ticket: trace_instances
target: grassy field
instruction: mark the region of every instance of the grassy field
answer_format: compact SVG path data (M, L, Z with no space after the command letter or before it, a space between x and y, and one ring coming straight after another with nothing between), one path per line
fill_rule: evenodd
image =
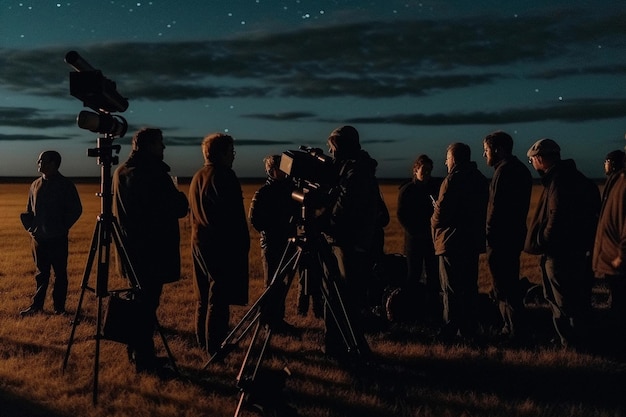
M494 341L480 347L465 345L445 345L435 342L429 329L414 325L375 325L367 336L376 358L362 369L348 369L325 357L320 350L323 332L322 322L311 315L305 318L295 315L295 287L287 297L287 320L303 330L302 339L278 335L271 339L270 351L263 363L268 369L279 370L287 366L291 373L278 397L289 405L291 410L301 416L425 416L599 416L614 417L626 414L623 396L626 391L626 365L602 354L556 349L541 338L532 348L512 348ZM61 370L71 328L68 317L53 315L49 297L43 314L21 319L18 312L29 305L34 289L34 270L28 236L19 223L19 214L25 207L29 184L0 184L0 417L27 416L70 416L93 417L116 416L229 416L234 414L238 398L236 377L248 344L247 338L220 363L211 364L203 371L207 358L195 345L193 318L195 304L192 287L188 219L181 220L182 281L166 286L158 317L182 375L177 379L165 382L148 375L137 375L127 360L125 346L103 339L100 350L98 404L92 405L94 370L96 297L87 290L81 310L85 317L77 327L66 372ZM98 184L79 184L84 210L83 215L70 234L70 285L67 307L71 314L76 311L83 273L100 204ZM397 184L383 185L384 196L393 218L386 230L386 253L402 252L402 232L395 216ZM252 304L260 294L263 286L257 234L251 229L250 278ZM539 280L538 258L524 254L521 273L535 283ZM489 291L489 277L481 259L480 291ZM539 311L537 329L550 329L549 316ZM247 208L257 184L244 185L245 203ZM247 307L233 307L233 325L246 313ZM112 271L109 289L126 286ZM240 415L257 415L246 408ZM157 338L157 346L163 356L162 343Z

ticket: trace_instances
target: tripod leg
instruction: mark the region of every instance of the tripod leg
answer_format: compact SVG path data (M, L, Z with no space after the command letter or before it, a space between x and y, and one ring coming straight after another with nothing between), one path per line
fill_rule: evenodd
M268 309L267 304L281 297L283 301L294 277L302 252L300 248L296 245L294 241L289 240L280 263L269 285L240 321L227 336L216 353L211 356L201 370L205 370L212 361L225 357L230 351L226 351L238 343L248 332L252 327L254 323L266 318Z
M241 365L240 370L237 376L237 386L241 389L240 397L234 416L234 417L238 416L244 403L247 394L256 389L254 385L256 377L270 342L272 334L271 328L268 324L264 324L259 321L256 326L250 343L243 361ZM253 356L253 350L260 332L262 328L266 331L265 337L258 353L251 375L248 378L244 377L247 368Z
M169 361L172 367L177 374L179 374L179 370L176 364L175 358L174 357L171 351L168 343L164 333L161 326L160 325L157 320L156 327L156 329L160 336L165 349L169 359Z
M78 324L85 292L88 288L88 282L98 246L98 241L100 230L100 222L98 222L95 227L91 243L90 250L84 271L81 286L81 292L79 298L78 305L72 323L72 327L62 367L62 371L64 372L68 363L71 349L74 340L76 328Z
M326 241L319 241L318 261L323 272L320 289L324 298L325 302L339 333L349 353L355 353L359 355L369 353L369 347L365 338L359 328L357 333L351 320L351 314L353 314L353 310L351 306L345 303L342 294L342 288L339 281L341 275L338 263L339 261Z

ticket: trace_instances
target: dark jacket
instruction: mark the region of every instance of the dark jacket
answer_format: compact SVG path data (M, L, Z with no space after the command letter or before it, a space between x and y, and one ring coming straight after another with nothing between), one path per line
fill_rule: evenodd
M287 178L279 180L268 178L265 183L254 194L249 211L249 216L250 222L255 229L261 233L261 247L264 248L270 247L274 249L285 247L289 238L296 236L296 228L301 212L301 205L291 197L295 188L294 183Z
M529 224L524 251L533 254L545 254L549 256L569 256L573 254L584 254L592 250L600 206L600 195L598 186L578 171L573 160L569 159L557 162L541 179L543 189L535 213Z
M146 285L151 281L163 283L173 282L180 279L180 236L178 219L186 216L188 211L188 202L186 196L176 188L169 174L170 167L159 159L149 154L138 151L133 151L126 162L116 169L113 176L113 185L114 199L113 210L120 224L123 243L141 286Z
M430 221L434 210L432 198L436 201L438 197L441 184L441 180L431 178L427 183L417 180L410 181L401 186L398 196L397 209L397 217L405 233L405 239L428 240L432 240L432 231Z
M626 171L621 171L616 175L606 199L603 203L596 234L592 264L595 275L600 278L607 276L620 275L624 275L626 267ZM622 265L620 269L617 269L610 263L617 258L622 258Z
M528 168L516 156L510 156L496 164L494 174L490 183L487 213L486 232L487 246L492 248L522 251L527 231L527 218L532 188L532 176Z
M336 162L339 175L338 183L333 192L329 234L335 240L336 244L350 250L374 254L378 250L380 242L380 230L384 227L385 215L381 201L381 195L375 174L377 163L366 151L360 150L354 158Z
M480 253L485 251L485 232L486 212L488 200L488 179L478 170L475 161L461 164L457 164L445 178L442 183L431 221L435 251L436 255L459 253L465 251L472 251Z
M29 232L34 239L39 241L56 238L67 237L69 230L79 218L82 212L82 205L76 187L70 180L59 173L46 178L40 177L31 184L26 210L21 216L24 228Z
M248 300L248 256L250 245L250 239L241 186L235 172L229 167L208 163L194 174L189 189L191 232L191 243L201 254L212 279L222 283L225 290L228 304L246 305Z

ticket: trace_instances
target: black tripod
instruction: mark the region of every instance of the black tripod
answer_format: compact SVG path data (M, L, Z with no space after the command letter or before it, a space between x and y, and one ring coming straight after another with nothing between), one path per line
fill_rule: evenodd
M297 235L289 239L279 264L270 283L258 299L225 339L218 350L210 358L202 370L206 369L211 362L223 360L249 331L254 328L252 336L237 377L237 386L241 392L239 402L234 417L238 416L248 394L252 397L263 389L262 385L265 381L255 381L272 335L274 326L283 321L282 310L278 306L284 305L289 288L297 271L303 274L307 293L314 288L319 288L326 306L326 315L330 314L337 333L345 346L347 356L353 356L356 360L370 351L364 336L356 332L351 322L349 310L343 300L338 264L329 243L321 232L307 234L307 228L314 229L307 222L307 208L303 205L302 216ZM263 332L265 337L258 341ZM329 324L329 316L325 321Z
M62 368L65 372L74 339L76 328L80 320L81 309L86 289L93 292L97 299L97 313L95 335L95 353L93 383L93 405L97 404L100 343L100 339L106 339L102 333L103 319L102 301L104 297L125 291L131 291L136 294L141 294L141 287L121 238L120 226L112 211L112 189L111 166L118 163L118 156L113 156L113 152L119 153L121 145L113 145L113 136L105 133L104 137L99 137L97 147L88 150L88 156L99 157L98 163L101 167L101 187L99 195L101 199L101 212L97 219L92 239L89 253L82 280L80 297L74 318L72 322L72 327ZM123 290L108 291L108 283L111 248L111 240L115 244L124 270L130 282L131 288ZM173 369L178 373L174 359L158 321L155 328L159 332ZM97 258L96 283L95 288L89 286L89 280L93 263Z

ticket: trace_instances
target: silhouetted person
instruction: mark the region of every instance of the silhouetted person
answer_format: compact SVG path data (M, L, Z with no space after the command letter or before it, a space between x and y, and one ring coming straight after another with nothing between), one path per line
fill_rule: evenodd
M64 314L68 283L67 269L68 251L68 234L70 229L79 218L82 212L82 205L75 185L60 173L61 155L55 151L45 151L40 154L37 161L41 176L31 184L27 203L26 212L21 214L22 224L32 237L31 247L36 269L35 277L36 285L36 291L31 305L19 313L23 316L31 315L42 311L44 304L52 270L55 275L52 297L55 314Z
M606 178L602 193L602 205L604 205L614 184L621 175L625 165L625 152L621 150L614 150L607 154L604 161L604 171Z
M443 299L443 327L440 334L441 339L445 341L458 337L471 338L476 335L478 325L476 312L478 297L478 274L479 254L485 251L485 223L488 198L488 181L478 169L476 163L471 160L471 151L469 146L463 143L453 143L447 147L446 162L448 174L443 181L431 220L433 231L435 254L439 256L439 269Z
M410 296L418 302L424 302L425 306L416 305L415 308L423 309L429 319L441 320L441 303L438 261L434 248L431 225L430 221L434 210L433 202L438 198L441 181L432 178L433 162L427 155L419 155L414 162L412 170L412 180L401 187L398 194L397 217L404 231L404 252L406 256L408 273L406 287Z
M483 140L484 155L487 165L493 167L495 171L490 182L486 229L487 249L487 260L493 281L494 293L503 322L502 334L514 336L520 331L525 332L524 313L523 294L519 286L520 258L527 231L526 224L532 189L532 176L525 164L512 154L513 140L510 135L502 131L496 131L486 136Z
M213 133L205 137L202 143L202 151L205 163L193 176L189 190L191 229L191 241L194 271L194 289L197 297L196 318L196 333L198 344L212 355L219 349L229 330L230 305L246 305L248 301L248 256L250 245L248 225L244 207L241 185L232 167L235 157L234 140L231 136L220 133Z
M551 307L554 326L563 347L579 344L584 336L585 321L589 319L591 304L591 258L600 205L600 194L597 186L580 172L572 159L561 160L560 147L555 141L546 138L538 141L527 151L529 161L540 175L543 188L536 210L529 224L524 250L529 253L541 255L540 265L543 279L544 295Z
M624 338L626 334L626 174L623 163L624 152L614 151L607 155L605 163L605 171L608 177L603 193L602 205L596 233L592 265L595 276L605 281L609 289L611 302L609 312L608 334L605 334L608 350L619 355L622 359L626 357L626 342Z
M329 210L329 227L327 231L346 289L344 300L347 305L348 311L352 313L353 325L363 349L369 351L369 347L363 335L363 314L367 307L367 292L373 278L374 259L379 250L380 216L380 191L375 174L377 163L361 146L358 132L353 126L342 126L330 133L327 143L338 177L337 183L332 192L332 203ZM325 340L326 353L330 355L345 355L345 346L341 346L341 340L333 320L327 310L325 316L326 331Z
M295 189L295 185L280 168L281 155L271 155L264 158L265 171L267 176L265 183L255 192L250 206L249 215L250 223L260 234L261 256L266 287L269 286L278 268L287 247L288 240L296 236L298 223L301 213L301 204L292 198L292 193ZM284 299L274 301L281 304L271 307L277 309L273 330L293 331L292 327L283 321L285 309ZM298 301L298 312L306 316L309 306L309 297L300 290ZM283 285L277 281L274 286ZM322 305L318 304L320 315ZM286 259L293 255L288 253Z
M135 360L136 372L161 372L164 362L156 358L153 336L157 323L156 316L164 284L180 280L180 241L179 220L188 214L188 202L185 194L177 189L169 174L170 168L163 160L165 147L161 130L154 128L142 128L133 135L132 142L132 149L127 160L114 171L112 182L114 197L113 211L119 221L123 243L140 287L139 296L139 327L135 332L135 339L128 345L131 358Z

